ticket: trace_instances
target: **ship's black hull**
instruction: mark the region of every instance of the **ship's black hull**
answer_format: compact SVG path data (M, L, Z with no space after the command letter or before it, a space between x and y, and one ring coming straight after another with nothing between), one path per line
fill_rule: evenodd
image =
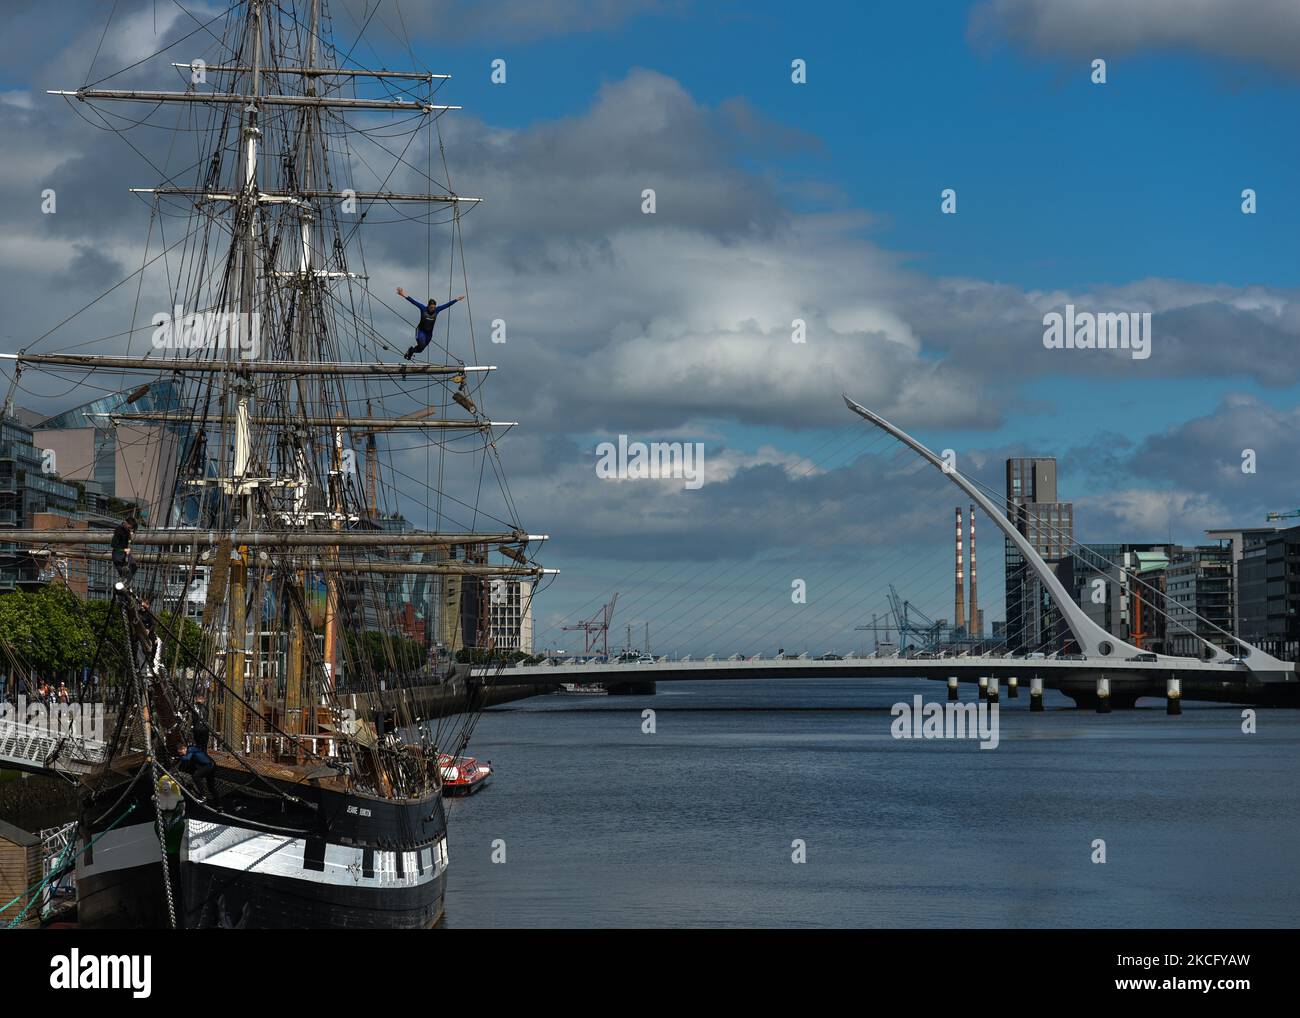
M239 789L223 794L220 810L190 800L184 817L169 828L167 866L173 892L169 903L149 780L140 776L130 788L125 784L103 791L87 803L77 875L79 923L83 928L169 928L173 923L180 928L338 929L431 927L441 919L447 862L445 814L440 796L396 802L297 785L290 794L301 801ZM117 804L112 816L104 814L105 804Z
M204 907L187 912L185 925L194 928L315 929L413 929L434 927L442 916L445 876L439 873L428 887L374 889L336 885L326 886L276 875L243 873L233 877L228 870L191 863L182 868L187 900L209 903Z
M162 865L156 861L124 869L107 870L93 874L78 872L77 887L78 927L92 929L147 929L168 928L171 923L162 884Z

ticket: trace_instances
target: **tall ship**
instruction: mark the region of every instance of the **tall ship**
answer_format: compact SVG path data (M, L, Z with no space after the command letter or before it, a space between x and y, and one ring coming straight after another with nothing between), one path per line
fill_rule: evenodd
M52 377L51 391L118 393L94 422L143 472L135 528L11 530L6 538L52 560L103 563L113 584L93 667L110 702L103 757L85 772L76 847L78 918L82 928L426 928L441 920L449 860L442 760L461 759L499 658L488 621L497 602L528 600L546 573L535 557L545 536L529 534L518 521L495 444L508 426L485 416L485 386L494 368L477 357L467 292L461 217L480 201L452 190L439 119L457 108L435 101L448 75L364 67L372 24L341 26L339 47L321 0L249 0L218 14L147 60L58 95L90 125L120 133L134 154L140 133L162 131L167 142L154 186L132 189L149 211L149 235L140 270L124 281L136 294L129 327L97 339L84 316L6 357L13 387ZM398 278L371 286L362 235L395 230L386 249L419 276L420 340ZM415 587L436 613L416 640L405 608ZM171 90L136 87L155 66L184 85ZM395 510L427 517L417 529Z

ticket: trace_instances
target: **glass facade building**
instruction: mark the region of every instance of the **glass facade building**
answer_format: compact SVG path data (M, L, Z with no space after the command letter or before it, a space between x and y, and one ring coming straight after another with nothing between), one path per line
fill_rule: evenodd
M1006 461L1006 512L1011 523L1064 582L1062 563L1068 563L1073 541L1073 505L1057 500L1056 459L1040 458L1011 458ZM1008 652L1015 653L1058 650L1064 646L1068 633L1060 613L1014 543L1007 539L1005 543L1006 629Z
M1227 635L1232 632L1234 620L1232 550L1226 544L1185 549L1172 558L1166 571L1167 635L1167 652L1179 656L1204 657L1207 651L1204 640L1230 651L1235 647Z
M1283 660L1300 660L1300 526L1253 537L1247 544L1239 564L1239 613L1240 637Z
M1165 572L1171 559L1183 550L1178 546L1166 544L1112 544L1083 544L1074 550L1070 564L1071 589L1076 601L1093 621L1116 637L1145 651L1160 653L1168 652L1165 645Z
M72 520L79 515L79 489L45 470L46 459L33 442L33 430L13 417L0 418L0 591L36 586L45 581L42 577L46 564L15 544L4 540L4 530L35 528L37 514L52 514Z

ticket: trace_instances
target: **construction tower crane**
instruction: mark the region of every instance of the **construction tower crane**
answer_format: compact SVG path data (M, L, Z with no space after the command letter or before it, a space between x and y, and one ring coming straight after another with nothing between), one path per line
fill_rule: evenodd
M1274 521L1292 518L1296 518L1300 517L1300 508L1293 511L1282 513L1268 513L1266 517L1266 521Z

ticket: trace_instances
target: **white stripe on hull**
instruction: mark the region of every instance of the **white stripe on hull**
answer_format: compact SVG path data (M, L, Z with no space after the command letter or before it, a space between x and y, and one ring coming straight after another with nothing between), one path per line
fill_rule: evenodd
M157 829L153 822L118 827L105 832L95 841L89 853L82 852L78 857L76 872L78 880L103 874L161 862L161 854ZM87 853L91 859L87 863Z
M306 840L188 819L181 846L180 860L234 870L333 885L376 887L417 887L434 881L447 870L449 860L445 835L435 844L403 852L402 876L398 875L396 851L374 850L373 876L365 877L363 848L326 843L323 870L305 869ZM115 828L102 834L87 857L86 852L79 855L76 869L78 880L162 862L157 831L153 822Z
M362 847L325 844L324 870L314 870L303 867L307 844L304 839L255 831L227 825L192 820L187 822L181 849L182 861L271 876L279 876L321 884L374 887L417 887L431 882L447 870L448 856L445 836L435 844L403 852L402 875L398 874L396 851L373 851L373 876L365 876Z

